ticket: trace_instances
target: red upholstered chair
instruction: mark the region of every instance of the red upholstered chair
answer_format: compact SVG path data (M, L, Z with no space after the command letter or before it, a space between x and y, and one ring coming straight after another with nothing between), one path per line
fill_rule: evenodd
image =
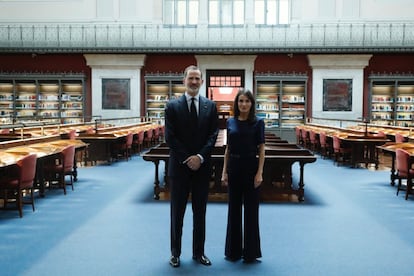
M160 126L156 126L153 130L153 145L155 142L155 144L159 143L160 135Z
M319 151L320 148L319 144L319 140L317 134L314 130L309 130L309 141L310 149L315 152Z
M16 165L11 167L7 175L0 179L0 190L2 193L4 201L3 208L7 208L8 201L10 196L13 196L16 202L20 217L23 217L23 204L31 204L34 212L35 210L34 204L33 187L33 183L35 178L36 172L36 168L37 158L36 154L29 154L18 160ZM24 191L29 191L30 195L30 201L24 201L23 194Z
M328 157L331 155L332 151L331 147L330 146L327 141L326 133L324 132L320 132L319 135L319 144L321 155L324 157Z
M403 149L397 149L396 152L396 166L398 183L397 192L397 197L398 195L400 190L402 190L402 181L404 178L407 182L405 199L407 200L408 198L408 194L410 194L412 189L414 177L414 169L412 169L412 165L411 158L410 154L405 150Z
M310 144L309 131L303 128L301 129L302 145L305 148L310 148Z
M398 133L395 133L395 142L397 143L401 143L405 142L405 138L402 134Z
M87 133L85 134L94 134L95 132L94 128L92 127L88 127L85 132Z
M302 129L298 126L295 127L296 143L298 145L302 145L302 141L301 130Z
M75 129L71 130L70 130L68 134L69 139L71 140L75 140L77 135L77 134Z
M373 136L380 137L384 137L385 139L386 135L383 131L379 131L378 133Z
M45 181L49 181L49 186L52 186L56 184L63 189L65 196L66 194L66 185L71 185L74 191L73 179L74 171L75 147L73 145L69 145L60 152L57 157L49 160L45 162L44 171L44 175ZM66 176L70 176L70 182L66 184Z
M340 138L337 136L333 136L333 146L334 156L334 160L336 164L339 164L339 162L345 163L346 161L350 159L351 152L351 148L345 147L342 142Z
M144 130L140 130L137 134L136 136L133 140L133 148L137 151L135 152L140 153L142 151L143 147L145 131Z
M125 144L123 144L122 149L121 148L124 157L125 157L127 161L131 158L132 152L133 134L132 132L129 132L126 137L125 142Z
M118 142L117 143L113 145L113 157L116 159L120 158L118 157L122 157L124 158L128 161L130 159L132 151L133 138L133 134L132 132L128 132L126 136Z
M153 138L154 134L153 136L154 131L153 128L148 128L145 132L144 139L144 143L145 147L147 147L148 148L152 146L153 140Z
M159 134L160 138L160 142L164 142L165 136L165 127L164 125L160 125L160 132Z

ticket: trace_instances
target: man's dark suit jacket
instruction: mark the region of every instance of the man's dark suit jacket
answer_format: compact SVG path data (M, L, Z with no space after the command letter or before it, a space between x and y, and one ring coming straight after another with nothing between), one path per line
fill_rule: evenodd
M168 177L181 177L188 174L188 167L182 162L191 155L200 154L204 157L204 161L199 170L200 176L208 178L210 175L210 155L215 143L218 133L218 118L216 104L212 101L200 95L199 100L198 129L194 132L191 131L190 113L185 95L183 95L179 98L168 102L165 111L165 119L166 141L170 148L170 154L168 166Z

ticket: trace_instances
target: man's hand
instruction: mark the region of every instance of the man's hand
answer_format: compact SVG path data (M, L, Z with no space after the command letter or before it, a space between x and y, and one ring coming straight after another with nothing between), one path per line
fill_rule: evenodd
M201 164L201 159L196 155L191 155L193 156L189 156L184 162L191 170L196 171L200 168Z

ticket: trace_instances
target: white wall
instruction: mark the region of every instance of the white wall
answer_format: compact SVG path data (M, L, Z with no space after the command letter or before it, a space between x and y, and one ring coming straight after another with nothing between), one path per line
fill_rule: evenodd
M151 1L145 0L43 0L39 1L33 0L14 0L10 1L0 0L0 22L16 22L20 23L31 22L83 22L98 22L102 21L109 22L125 22L144 23L151 24L154 17L154 7L161 6L162 0L155 0Z
M414 20L414 5L412 0L292 0L292 23L312 23L345 22L384 21L390 21L394 20L399 21L410 21Z
M363 89L364 81L363 70L368 64L371 55L309 55L308 57L310 65L312 68L312 112L311 117L320 118L355 120L361 120L363 113ZM352 111L323 111L323 79L352 79Z
M197 65L202 72L204 77L206 76L206 70L245 70L245 87L253 92L253 80L254 62L256 58L256 55L195 55L198 63ZM200 94L206 97L206 81L200 89Z
M103 55L87 54L85 57L88 66L92 67L92 116L100 115L103 118L115 118L138 117L140 116L140 105L141 83L141 69L144 63L145 55ZM124 79L130 79L130 109L126 110L110 109L102 109L102 79L106 78L113 79L119 78Z
M47 0L0 0L0 22L16 22L20 23L29 22L128 22L147 24L157 24L162 23L162 6L163 0ZM413 0L292 0L291 7L292 23L340 22L347 21L366 21L377 20L381 21L394 20L401 20L410 21L414 20L414 7ZM245 0L246 14L246 24L253 23L253 0ZM205 24L208 17L207 0L200 0L200 23Z

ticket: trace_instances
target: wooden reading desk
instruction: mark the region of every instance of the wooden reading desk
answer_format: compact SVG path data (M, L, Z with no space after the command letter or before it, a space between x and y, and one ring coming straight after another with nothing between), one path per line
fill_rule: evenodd
M345 146L349 146L351 149L351 166L355 168L360 163L365 163L365 166L368 166L368 164L375 164L375 168L378 169L379 161L377 147L386 143L390 141L386 138L379 137L373 136L352 136L348 136L339 138L344 142Z
M128 133L131 132L137 136L139 131L154 128L160 126L153 124L149 123L145 123L136 124L123 126L113 127L100 128L94 133L80 133L76 139L82 140L89 145L88 150L88 156L86 161L96 162L97 161L106 161L111 163L113 159L113 149L115 144L121 143L125 140Z
M63 140L55 136L53 140L49 137L42 142L42 139L30 139L18 141L13 141L12 143L0 143L0 170L7 170L8 165L9 166L15 165L19 159L26 155L33 153L37 155L36 183L35 184L39 189L39 193L42 198L44 196L45 186L43 171L44 162L49 158L51 158L62 151L67 145L74 145L77 152L85 150L87 146L84 142L76 140L71 140L67 139ZM77 181L77 160L74 161L74 180ZM10 146L6 147L7 144Z
M283 194L294 194L298 196L299 201L304 201L304 164L316 162L316 157L308 150L300 148L296 144L283 143L276 145L266 145L265 150L265 163L263 175L264 181L262 185L262 191ZM153 162L155 166L154 187L154 199L159 199L160 192L164 192L168 191L168 180L165 176L169 155L169 149L166 144L162 144L152 148L147 152L142 155L144 160ZM226 139L218 138L214 149L211 156L212 162L212 183L210 186L210 193L225 193L227 190L221 186L221 176L223 165L225 146L222 142ZM300 177L298 187L294 187L292 180L292 166L295 162L299 162L300 168ZM164 180L164 186L160 187L159 172L159 167L160 161L165 161ZM282 183L278 188L275 182Z
M397 176L395 167L396 149L400 148L405 150L409 152L413 157L414 159L414 143L401 143L389 142L385 144L377 147L378 149L382 150L383 153L391 156L392 158L391 166L390 185L393 186L395 185L395 179L397 179Z

